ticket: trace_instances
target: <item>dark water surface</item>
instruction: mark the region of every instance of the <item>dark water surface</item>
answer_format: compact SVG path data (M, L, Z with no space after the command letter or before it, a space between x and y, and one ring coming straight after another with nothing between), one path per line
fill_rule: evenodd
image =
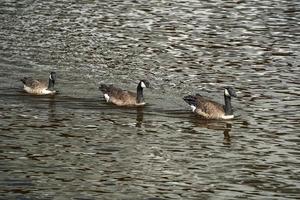
M113 1L109 0L59 1L2 0L0 4L0 191L1 199L118 199L122 200L145 199L254 199L300 199L300 194L300 60L300 0L231 0L187 1L135 0ZM226 85L232 85L237 89L239 98L233 99L236 119L229 121L203 121L193 115L182 99L185 94L200 93L223 103L222 87ZM134 90L139 79L148 79L154 87L145 91L145 97L149 104L143 109L119 108L106 104L97 88L102 81ZM47 79L49 71L56 71L58 75L57 88L61 93L54 97L37 97L24 94L20 80L24 75Z

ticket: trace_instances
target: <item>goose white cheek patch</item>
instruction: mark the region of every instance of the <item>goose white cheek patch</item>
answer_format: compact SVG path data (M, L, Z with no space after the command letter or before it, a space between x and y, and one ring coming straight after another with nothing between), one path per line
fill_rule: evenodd
M146 86L144 82L141 82L141 86L142 88L146 88Z
M226 96L230 96L230 95L227 89L226 88L224 92Z

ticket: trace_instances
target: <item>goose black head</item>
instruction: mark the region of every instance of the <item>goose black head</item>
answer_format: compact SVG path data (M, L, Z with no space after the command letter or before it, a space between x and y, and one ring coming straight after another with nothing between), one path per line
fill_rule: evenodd
M237 95L233 88L229 86L228 86L224 88L224 95L226 96L233 97L237 97Z
M56 72L51 72L49 78L49 80L50 78L52 82L55 83L56 79Z
M146 80L141 80L140 82L140 86L143 88L149 88L150 86L150 82Z

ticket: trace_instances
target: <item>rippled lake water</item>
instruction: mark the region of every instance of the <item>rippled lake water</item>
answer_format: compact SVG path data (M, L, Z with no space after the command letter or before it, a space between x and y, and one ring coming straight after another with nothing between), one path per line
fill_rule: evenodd
M300 54L300 2L296 0L249 0L169 1L153 0L97 1L89 0L77 1L53 0L45 1L23 0L17 1L5 0L0 2L0 171L0 199L131 199L161 200L166 199L300 199L300 84ZM237 89L238 97L233 102L236 118L229 121L203 121L193 114L182 99L183 95L199 93L223 103L222 87L229 84ZM145 91L147 106L141 109L116 107L105 103L98 89L99 83L106 82L134 91L139 79L148 79L153 87ZM20 78L30 76L47 79L50 71L56 71L58 78L56 86L60 93L54 97L38 97L23 93Z

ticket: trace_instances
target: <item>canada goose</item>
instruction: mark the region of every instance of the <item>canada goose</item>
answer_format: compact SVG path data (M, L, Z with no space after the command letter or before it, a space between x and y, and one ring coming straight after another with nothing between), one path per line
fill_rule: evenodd
M190 95L186 96L182 99L186 102L191 106L193 112L197 113L199 115L204 118L209 119L230 119L234 118L233 111L231 103L231 97L237 97L236 93L235 92L232 87L225 87L224 90L224 95L225 105L222 105L198 94L194 95L196 96Z
M99 88L102 92L106 101L114 104L120 106L141 106L145 105L143 94L143 88L149 88L150 84L147 80L141 80L137 86L137 93L136 93L129 91L123 90L112 85L101 84Z
M54 86L56 78L56 74L55 72L51 72L48 81L44 80L36 80L31 77L25 77L22 79L20 80L23 82L24 86L24 90L28 93L37 95L41 95L54 94L57 92L54 90Z

